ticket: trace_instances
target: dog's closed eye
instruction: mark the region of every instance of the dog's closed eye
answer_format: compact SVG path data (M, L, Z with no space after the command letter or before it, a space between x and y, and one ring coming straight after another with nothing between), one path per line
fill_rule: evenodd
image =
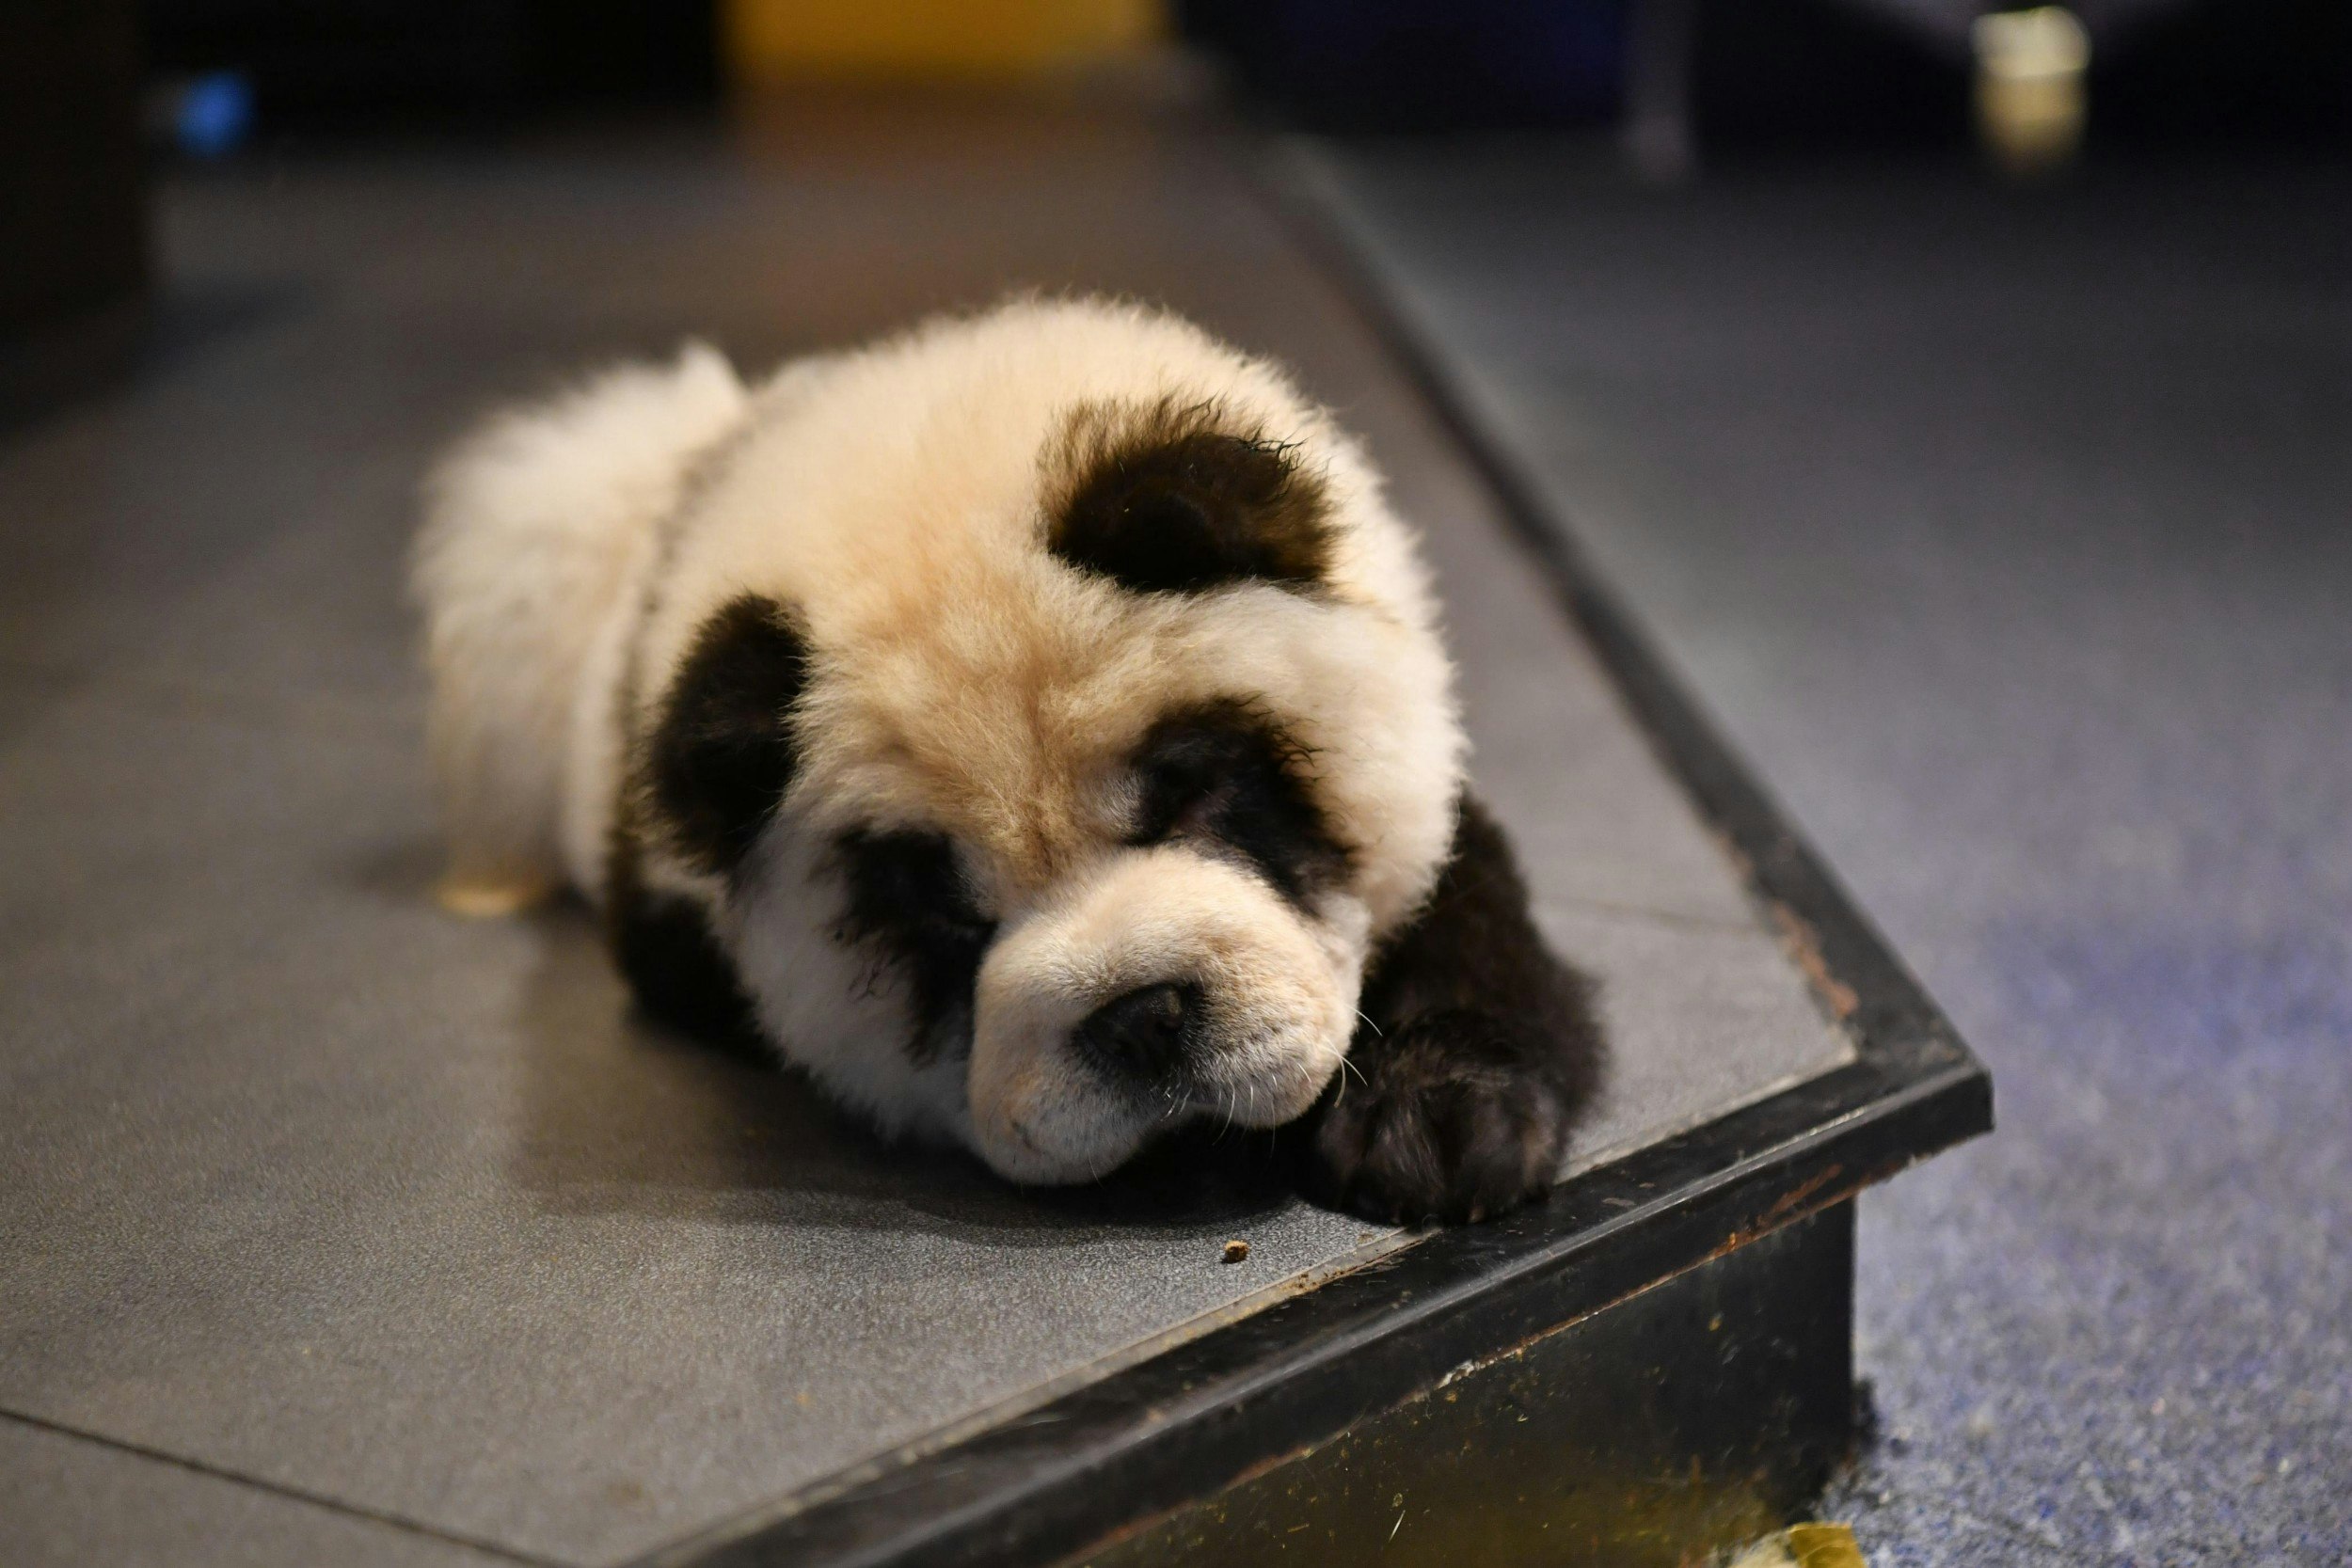
M1277 723L1242 702L1213 703L1165 717L1144 739L1133 765L1139 796L1129 841L1141 846L1185 839L1239 854L1294 902L1303 901L1318 885L1345 874L1348 854L1332 834L1303 774L1311 755Z
M965 942L984 948L996 925L979 910L958 864L951 842L942 833L915 831L871 832L858 829L844 835L837 846L850 891L848 923L866 933L919 934L937 943Z
M1140 796L1131 841L1145 846L1208 827L1246 774L1259 763L1263 748L1247 734L1220 725L1183 721L1165 721L1148 741L1135 767Z

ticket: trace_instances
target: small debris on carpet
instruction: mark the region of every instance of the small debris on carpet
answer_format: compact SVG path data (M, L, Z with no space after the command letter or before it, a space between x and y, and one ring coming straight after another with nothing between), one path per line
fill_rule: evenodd
M1234 1239L1226 1242L1222 1251L1222 1261L1228 1264L1238 1263L1247 1259L1250 1250L1249 1244L1246 1240Z
M1729 1568L1868 1568L1850 1527L1842 1524L1807 1523L1791 1526L1753 1544L1734 1559Z

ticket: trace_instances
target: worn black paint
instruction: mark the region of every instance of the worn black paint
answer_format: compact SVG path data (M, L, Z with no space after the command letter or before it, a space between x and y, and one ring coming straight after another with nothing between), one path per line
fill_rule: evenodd
M1616 1568L1679 1568L1777 1526L1819 1488L1848 1449L1854 1396L1850 1348L1853 1205L1845 1203L1679 1274L1556 1330L1492 1355L1427 1392L1359 1422L1333 1440L1083 1553L1091 1568L1225 1568L1375 1561L1397 1568L1586 1563Z

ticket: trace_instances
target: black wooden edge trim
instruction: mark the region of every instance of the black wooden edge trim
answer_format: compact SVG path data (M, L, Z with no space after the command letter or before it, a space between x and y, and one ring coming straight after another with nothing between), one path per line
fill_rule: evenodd
M648 1560L741 1568L755 1564L963 1565L1048 1561L1090 1545L1339 1435L1359 1420L1429 1389L1465 1364L1486 1361L1765 1233L1828 1207L1988 1124L1989 1083L1964 1067L1905 1078L1860 1062L1566 1182L1543 1205L1494 1223L1436 1231L1409 1247L808 1509L744 1518Z
M1407 322L1334 201L1306 193L1296 162L1269 181L1279 210L1360 309L1488 483L1665 761L1740 863L1815 988L1856 1044L1856 1061L1566 1181L1543 1204L1485 1225L1434 1231L1405 1249L818 1501L804 1491L651 1555L644 1563L737 1568L767 1563L918 1567L1048 1561L1104 1541L1313 1447L1475 1365L1817 1211L1992 1125L1991 1080L1911 974L1678 686L1586 563L1531 476L1486 433L1459 382Z

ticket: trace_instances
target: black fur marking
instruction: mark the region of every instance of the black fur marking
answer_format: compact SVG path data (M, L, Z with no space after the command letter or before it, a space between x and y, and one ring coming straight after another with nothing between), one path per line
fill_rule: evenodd
M1293 903L1304 907L1314 893L1346 876L1350 855L1331 833L1303 775L1312 757L1275 721L1239 702L1223 702L1172 713L1157 722L1137 749L1133 767L1140 787L1139 812L1129 841L1142 846L1174 839L1222 847L1242 856Z
M1351 1044L1349 1066L1300 1125L1309 1136L1307 1186L1320 1200L1381 1221L1476 1220L1541 1195L1557 1171L1573 1122L1588 1107L1599 1083L1604 1053L1587 980L1548 953L1528 914L1528 896L1505 837L1482 806L1465 794L1450 859L1425 911L1378 954L1359 1005L1367 1022Z
M796 762L790 710L805 686L808 669L807 646L783 606L771 598L745 594L723 606L702 626L665 698L646 752L644 775L649 806L680 853L707 872L733 873L781 800L791 780Z
M995 924L977 908L959 868L950 841L939 833L903 831L875 832L857 829L842 835L834 845L834 863L847 893L846 907L835 934L839 940L863 944L903 977L909 988L915 1026L909 1054L919 1065L938 1059L942 1053L968 1052L976 975L995 932Z
M1071 1036L1072 1050L1100 1078L1146 1101L1170 1094L1186 1081L1205 1048L1206 1003L1202 988L1194 982L1164 982L1133 990L1102 1005L1081 1021Z
M687 897L648 892L637 883L633 871L622 866L610 896L609 936L619 966L643 1011L671 1026L736 1053L770 1060L756 1024L755 1009L729 958L711 932L705 911Z
M1182 405L1165 400L1124 416L1091 405L1074 418L1060 458L1070 476L1048 509L1048 548L1063 562L1141 593L1197 593L1241 581L1265 581L1295 590L1312 590L1324 581L1330 544L1327 499L1319 480L1301 471L1290 446L1220 428L1219 411L1213 404Z

